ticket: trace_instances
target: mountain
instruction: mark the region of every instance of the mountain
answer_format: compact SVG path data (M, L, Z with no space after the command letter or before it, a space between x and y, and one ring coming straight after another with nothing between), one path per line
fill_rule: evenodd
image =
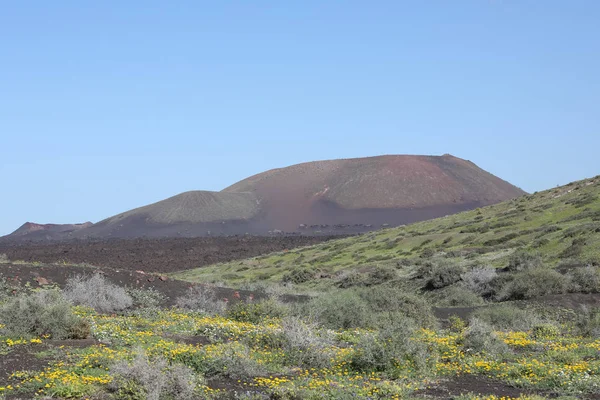
M310 162L272 170L249 177L219 192L199 191L186 192L159 202L118 214L76 232L72 236L84 238L94 237L187 236L282 233L301 232L305 234L350 233L370 230L382 226L395 226L433 218L496 203L526 194L522 190L481 169L471 162L452 156L387 155L374 157Z

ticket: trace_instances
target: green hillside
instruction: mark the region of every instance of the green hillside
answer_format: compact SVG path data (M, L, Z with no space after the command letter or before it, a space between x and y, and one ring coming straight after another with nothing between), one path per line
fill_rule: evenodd
M387 229L363 235L255 258L190 270L177 274L177 278L197 282L218 282L237 287L249 282L271 284L278 282L292 284L296 290L308 291L395 282L400 285L417 286L431 284L436 288L450 286L464 273L479 268L508 269L512 272L521 272L531 266L538 268L555 268L564 273L588 265L597 265L600 261L600 176L525 196L495 205L398 228ZM437 274L451 274L437 283L431 281Z

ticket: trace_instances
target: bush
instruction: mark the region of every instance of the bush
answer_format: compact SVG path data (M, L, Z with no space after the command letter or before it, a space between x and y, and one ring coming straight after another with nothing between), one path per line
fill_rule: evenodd
M532 311L520 309L511 305L495 305L490 307L480 308L473 313L473 317L492 326L497 330L508 331L527 331L542 323L541 319Z
M588 266L586 267L573 269L569 274L569 276L572 282L572 290L576 292L587 293L596 293L600 291L600 268L592 266Z
M366 288L342 291L324 295L309 302L302 307L309 310L305 313L311 315L322 324L327 327L334 329L365 328L375 328L387 325L389 321L397 318L412 320L416 325L424 327L434 327L437 322L430 305L424 298L389 287L377 286L372 288Z
M463 336L463 345L466 351L472 351L478 353L484 353L491 356L497 356L507 352L509 347L497 335L489 324L476 318L472 318Z
M459 281L464 271L462 267L456 264L450 263L450 264L434 266L428 275L428 279L427 286L433 289L438 289L449 286Z
M170 400L175 399L190 400L199 398L195 393L197 386L202 383L201 379L185 366L179 365L168 366L166 361L161 358L151 361L143 354L139 352L131 363L124 361L117 363L111 367L111 372L114 378L108 387L115 393L115 397L120 400Z
M597 338L600 337L600 310L596 309L590 309L584 306L581 311L577 313L575 324L576 329L578 334L585 336Z
M561 333L559 328L554 325L547 323L543 323L534 326L532 330L532 336L536 339L556 339Z
M353 369L366 372L374 371L379 372L386 372L392 376L397 375L400 369L408 370L422 374L428 372L435 362L433 357L428 352L426 345L413 339L414 328L410 321L404 320L396 320L376 333L367 333L363 335L355 346L349 363Z
M48 335L54 339L58 339L87 337L89 333L89 326L72 312L70 303L65 299L61 293L55 290L43 290L11 299L0 307L0 324L4 325L2 331L8 336L37 337Z
M502 287L498 296L500 300L524 300L551 294L558 294L567 292L571 286L569 278L554 270L543 268L537 268L528 270L515 274L513 278Z
M284 274L282 278L282 282L285 283L301 284L306 282L312 280L314 276L314 271L304 268L297 268L288 273Z
M166 300L166 296L157 290L153 288L131 288L126 291L131 297L133 302L133 306L137 308L150 308L152 309L157 308Z
M437 291L435 297L440 299L436 302L436 306L441 307L469 307L478 306L484 304L482 297L462 285L458 284L442 289L438 294Z
M7 256L6 254L0 254L0 263L8 263L10 261Z
M205 313L211 315L220 315L225 313L226 307L226 303L220 299L217 298L214 288L203 285L194 285L189 288L184 296L179 297L175 300L178 307L191 310Z
M326 327L334 329L346 329L372 326L375 318L373 314L369 309L366 302L358 294L356 290L346 290L324 295L322 295L299 307L303 314L309 315L317 320Z
M289 313L289 309L284 304L273 298L270 298L266 300L246 302L238 302L231 305L226 312L226 317L241 322L247 322L256 324L268 318L281 318Z
M490 267L476 267L460 275L461 279L464 285L471 291L480 295L486 295L490 294L492 290L491 283L497 276L497 273L495 269Z
M222 344L217 354L212 353L210 357L204 357L196 362L196 369L202 371L208 376L224 376L233 379L249 379L258 376L264 375L266 372L263 366L257 361L251 357L250 349L244 344L237 342Z
M361 273L353 271L346 274L337 281L336 285L340 288L360 287L361 286L368 287L378 285L392 281L397 277L396 271L390 268L380 266L379 265L366 273Z
M287 317L282 320L282 338L284 354L288 360L296 366L304 368L324 368L331 365L331 359L333 355L328 346L329 342L327 339L317 334L318 329L314 324L303 321L296 317Z
M65 296L70 302L76 305L81 305L93 308L97 311L103 313L112 313L124 310L132 306L133 300L124 288L120 287L109 282L101 274L95 274L88 278L81 276L77 276L69 279L64 290Z
M523 251L517 251L510 256L508 264L506 268L507 271L514 272L522 271L535 268L539 268L543 266L541 256L538 254L530 253Z

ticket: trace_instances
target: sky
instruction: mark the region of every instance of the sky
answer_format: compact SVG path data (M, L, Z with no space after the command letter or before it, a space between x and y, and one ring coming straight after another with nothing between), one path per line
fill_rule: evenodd
M262 171L307 161L391 154L451 154L468 160L531 193L600 174L600 1L502 0L355 1L351 0L253 1L21 1L0 4L0 235L9 233L25 222L54 223L95 222L115 214L190 190L220 190L239 180Z

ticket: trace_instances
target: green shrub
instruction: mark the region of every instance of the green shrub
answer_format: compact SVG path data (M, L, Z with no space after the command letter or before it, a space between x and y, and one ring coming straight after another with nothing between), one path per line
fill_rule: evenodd
M301 284L309 281L314 278L314 271L310 269L301 268L297 268L288 273L284 274L282 278L282 282L286 283Z
M364 334L354 348L350 361L350 365L353 369L364 372L384 372L393 377L399 375L400 371L408 371L422 375L431 371L432 366L435 362L433 356L429 353L426 345L413 339L414 329L410 321L402 320L395 320L394 323L389 324L377 332Z
M521 309L511 305L496 305L478 309L473 313L473 317L492 326L497 330L508 331L527 331L542 323L542 320L532 311Z
M154 288L129 288L127 291L132 299L133 303L133 307L140 308L150 308L152 309L157 308L166 300L166 296Z
M508 264L506 270L510 272L517 272L535 268L539 268L543 266L542 258L539 254L531 253L521 250L514 253L510 256Z
M543 323L534 326L532 330L532 336L536 339L556 339L560 335L561 331L557 326L547 323Z
M378 266L365 273L356 272L354 271L343 275L336 283L339 288L362 287L360 286L368 287L378 285L392 281L397 277L396 271L394 269Z
M577 333L583 336L593 337L595 338L600 337L600 310L596 308L590 309L586 307L582 307L582 309L577 313L576 317L575 326Z
M456 264L449 263L447 264L434 266L434 267L429 273L427 284L429 288L437 289L452 285L460 280L462 275L464 271L462 267Z
M73 314L70 304L58 290L44 290L25 295L21 295L6 302L0 308L0 324L4 325L2 331L8 336L31 337L39 337L43 335L48 335L54 339L64 339L73 336L80 337L85 333L81 319Z
M361 289L357 291L361 299L365 301L367 308L372 315L376 317L374 327L379 327L386 326L389 320L401 319L403 320L408 319L415 323L417 326L431 328L436 326L437 320L434 315L431 306L424 297L386 286L380 286L367 289Z
M571 279L573 287L573 291L577 292L586 293L598 293L600 290L600 268L593 266L588 266L581 268L576 268L569 272L569 276Z
M492 356L498 356L508 351L508 347L498 335L497 335L489 324L476 318L472 318L467 328L464 333L462 343L466 351L470 351L478 353L483 353Z
M537 268L529 270L523 271L514 275L513 279L506 284L500 291L498 296L500 300L524 300L551 294L559 294L567 292L571 286L569 278L554 270L543 268Z
M323 326L334 329L347 329L361 327L371 327L375 321L375 317L372 312L368 307L367 302L360 297L356 290L345 290L338 292L322 295L299 307L300 312L306 315L310 315L320 322Z
M441 307L469 307L478 306L484 304L483 298L469 289L462 285L458 284L443 289L435 294L435 297L440 299L436 301L436 306Z
M259 323L265 319L270 318L279 318L283 317L289 313L289 309L282 303L273 298L268 298L270 299L247 302L237 302L231 305L226 311L226 317L240 322Z

